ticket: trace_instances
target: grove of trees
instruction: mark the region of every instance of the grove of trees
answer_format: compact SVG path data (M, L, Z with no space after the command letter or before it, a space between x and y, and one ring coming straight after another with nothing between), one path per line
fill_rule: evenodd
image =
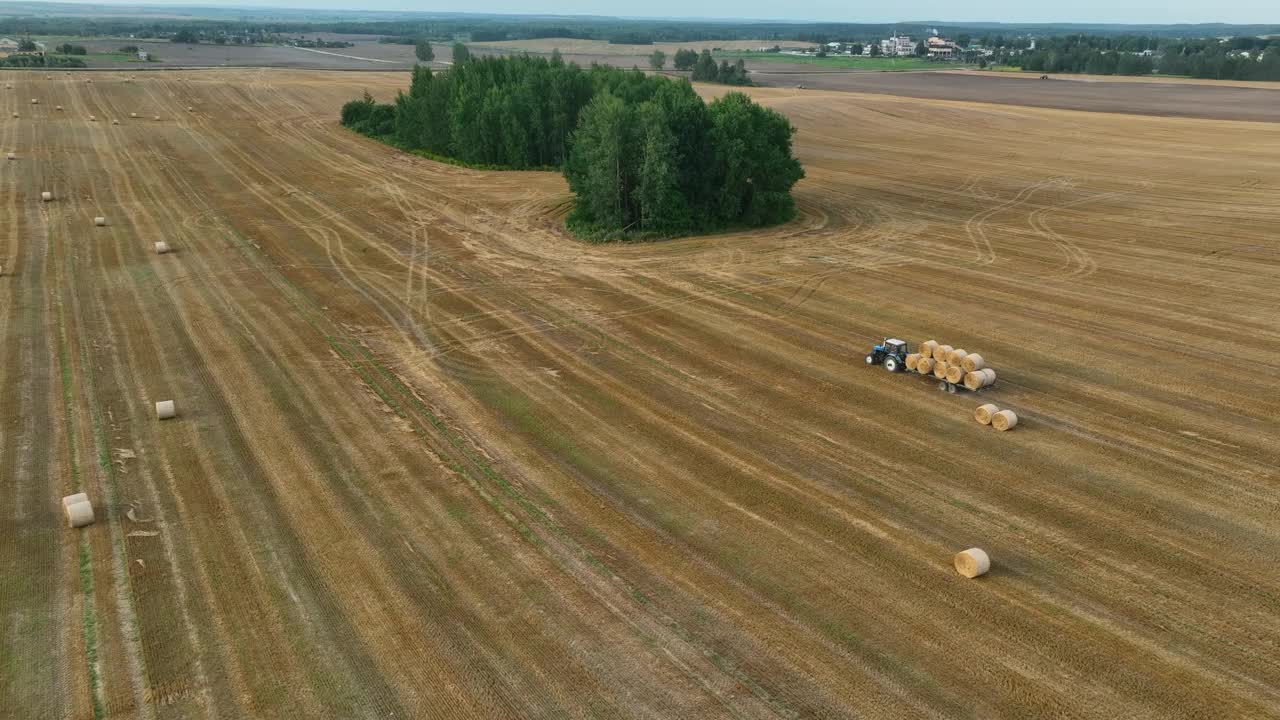
M718 66L709 50L704 49L698 56L692 67L691 81L716 82L732 85L751 85L743 59L738 59L733 65L723 60Z
M795 212L789 189L805 174L791 152L792 125L782 115L753 103L747 96L733 92L707 105L687 82L599 65L586 70L558 60L520 56L474 58L437 74L424 67L415 68L408 92L399 94L394 104L377 104L369 94L342 107L342 124L407 150L420 151L472 165L514 168L560 167L578 199L567 223L579 235L594 239L625 239L668 236L771 224L788 220Z

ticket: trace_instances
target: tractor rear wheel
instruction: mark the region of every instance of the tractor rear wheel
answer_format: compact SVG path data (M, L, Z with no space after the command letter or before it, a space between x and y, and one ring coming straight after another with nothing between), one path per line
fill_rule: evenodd
M884 360L883 364L886 370L892 373L898 371L898 361L896 357L890 356Z

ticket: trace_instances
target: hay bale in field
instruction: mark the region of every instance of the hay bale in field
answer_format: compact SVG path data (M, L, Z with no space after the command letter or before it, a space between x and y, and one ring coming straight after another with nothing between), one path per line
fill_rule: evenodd
M194 112L196 108L189 106L187 109L188 112Z
M53 193L49 191L43 191L41 194L41 198L43 202L51 202L53 199Z
M1007 431L1012 429L1017 425L1018 419L1015 413L1010 410L1002 410L992 415L991 423L994 428L1000 431Z
M161 117L157 115L158 116L154 116L153 119L155 121L160 121L161 119Z
M981 355L976 353L969 353L961 361L962 366L966 372L973 372L981 370L985 367L985 362Z
M986 552L979 548L970 548L955 555L953 559L954 567L959 574L967 578L975 578L988 572L990 568L990 559Z
M176 417L176 406L174 400L160 401L155 403L156 412L159 420L171 419Z
M70 528L81 528L89 525L94 522L94 513L91 503L86 500L64 506Z
M10 152L8 153L7 154L7 159L12 161L17 159L17 157L15 153Z
M919 346L918 350L922 357L932 357L933 349L937 347L938 343L934 340L928 340Z
M112 125L119 125L119 121L117 120L112 120Z
M997 405L988 403L980 406L975 410L975 420L984 425L990 425L992 421L992 416L1000 410Z
M13 112L11 116L15 119L19 118L19 113L17 112Z
M986 381L983 387L993 385L996 380L996 372L991 368L984 368L976 372L986 376Z
M39 102L38 99L34 98L32 98L30 102L31 102L32 105L36 105L40 103Z
M905 361L906 369L910 371L915 369L920 358L920 353L911 353L906 356Z
M977 390L986 386L987 382L987 376L979 372L970 372L963 375L963 383L965 387L971 390Z
M156 254L160 255L170 253L170 248L166 242L160 241L154 244Z
M55 105L55 109L57 112L61 112L64 110L63 106L59 105Z
M933 368L933 374L936 379L945 379L947 371L949 367L945 361L935 361Z
M88 502L89 499L86 493L81 492L62 498L62 505L65 509L68 505L80 502Z
M953 349L953 347L949 345L939 345L933 349L933 358L939 362L946 362L947 356Z
M959 384L963 383L964 375L965 374L962 367L958 365L952 365L948 364L945 374L945 379L949 382L955 384Z
M130 115L131 118L137 118L138 116L136 112L131 112Z
M962 349L954 349L948 353L947 360L948 364L953 365L959 365L961 361L968 353Z
M926 375L932 372L936 361L935 361L930 357L921 356L917 362L916 370L919 374Z
M102 227L106 226L107 222L107 218L100 216L94 218L94 222L95 226Z
M89 121L92 122L96 122L96 116L94 115L89 115Z

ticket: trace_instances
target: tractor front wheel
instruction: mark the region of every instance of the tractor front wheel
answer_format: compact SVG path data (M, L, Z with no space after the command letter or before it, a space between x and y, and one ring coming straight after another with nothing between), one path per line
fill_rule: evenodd
M866 356L866 365L875 365L875 359L874 355L870 354Z

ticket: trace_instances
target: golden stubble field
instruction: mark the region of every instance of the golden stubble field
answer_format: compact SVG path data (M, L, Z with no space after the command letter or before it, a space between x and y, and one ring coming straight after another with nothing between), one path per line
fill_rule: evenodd
M809 91L758 90L755 96L791 117L808 177L796 188L800 218L768 231L624 247L579 245L559 229L568 193L558 174L474 172L407 156L339 128L337 107L366 87L385 99L406 82L404 75L216 70L139 76L5 73L0 116L0 183L1 345L0 706L27 718L954 717L1216 718L1280 716L1280 480L1277 476L1280 332L1280 125L1100 114ZM868 346L885 335L940 340L985 355L1001 379L985 398L1020 414L1017 430L1001 434L973 422L976 399L862 364ZM82 532L63 528L58 499L80 489L94 497L99 522ZM993 572L975 581L956 576L950 555L975 544L992 554ZM152 405L174 398L180 417L157 423Z

